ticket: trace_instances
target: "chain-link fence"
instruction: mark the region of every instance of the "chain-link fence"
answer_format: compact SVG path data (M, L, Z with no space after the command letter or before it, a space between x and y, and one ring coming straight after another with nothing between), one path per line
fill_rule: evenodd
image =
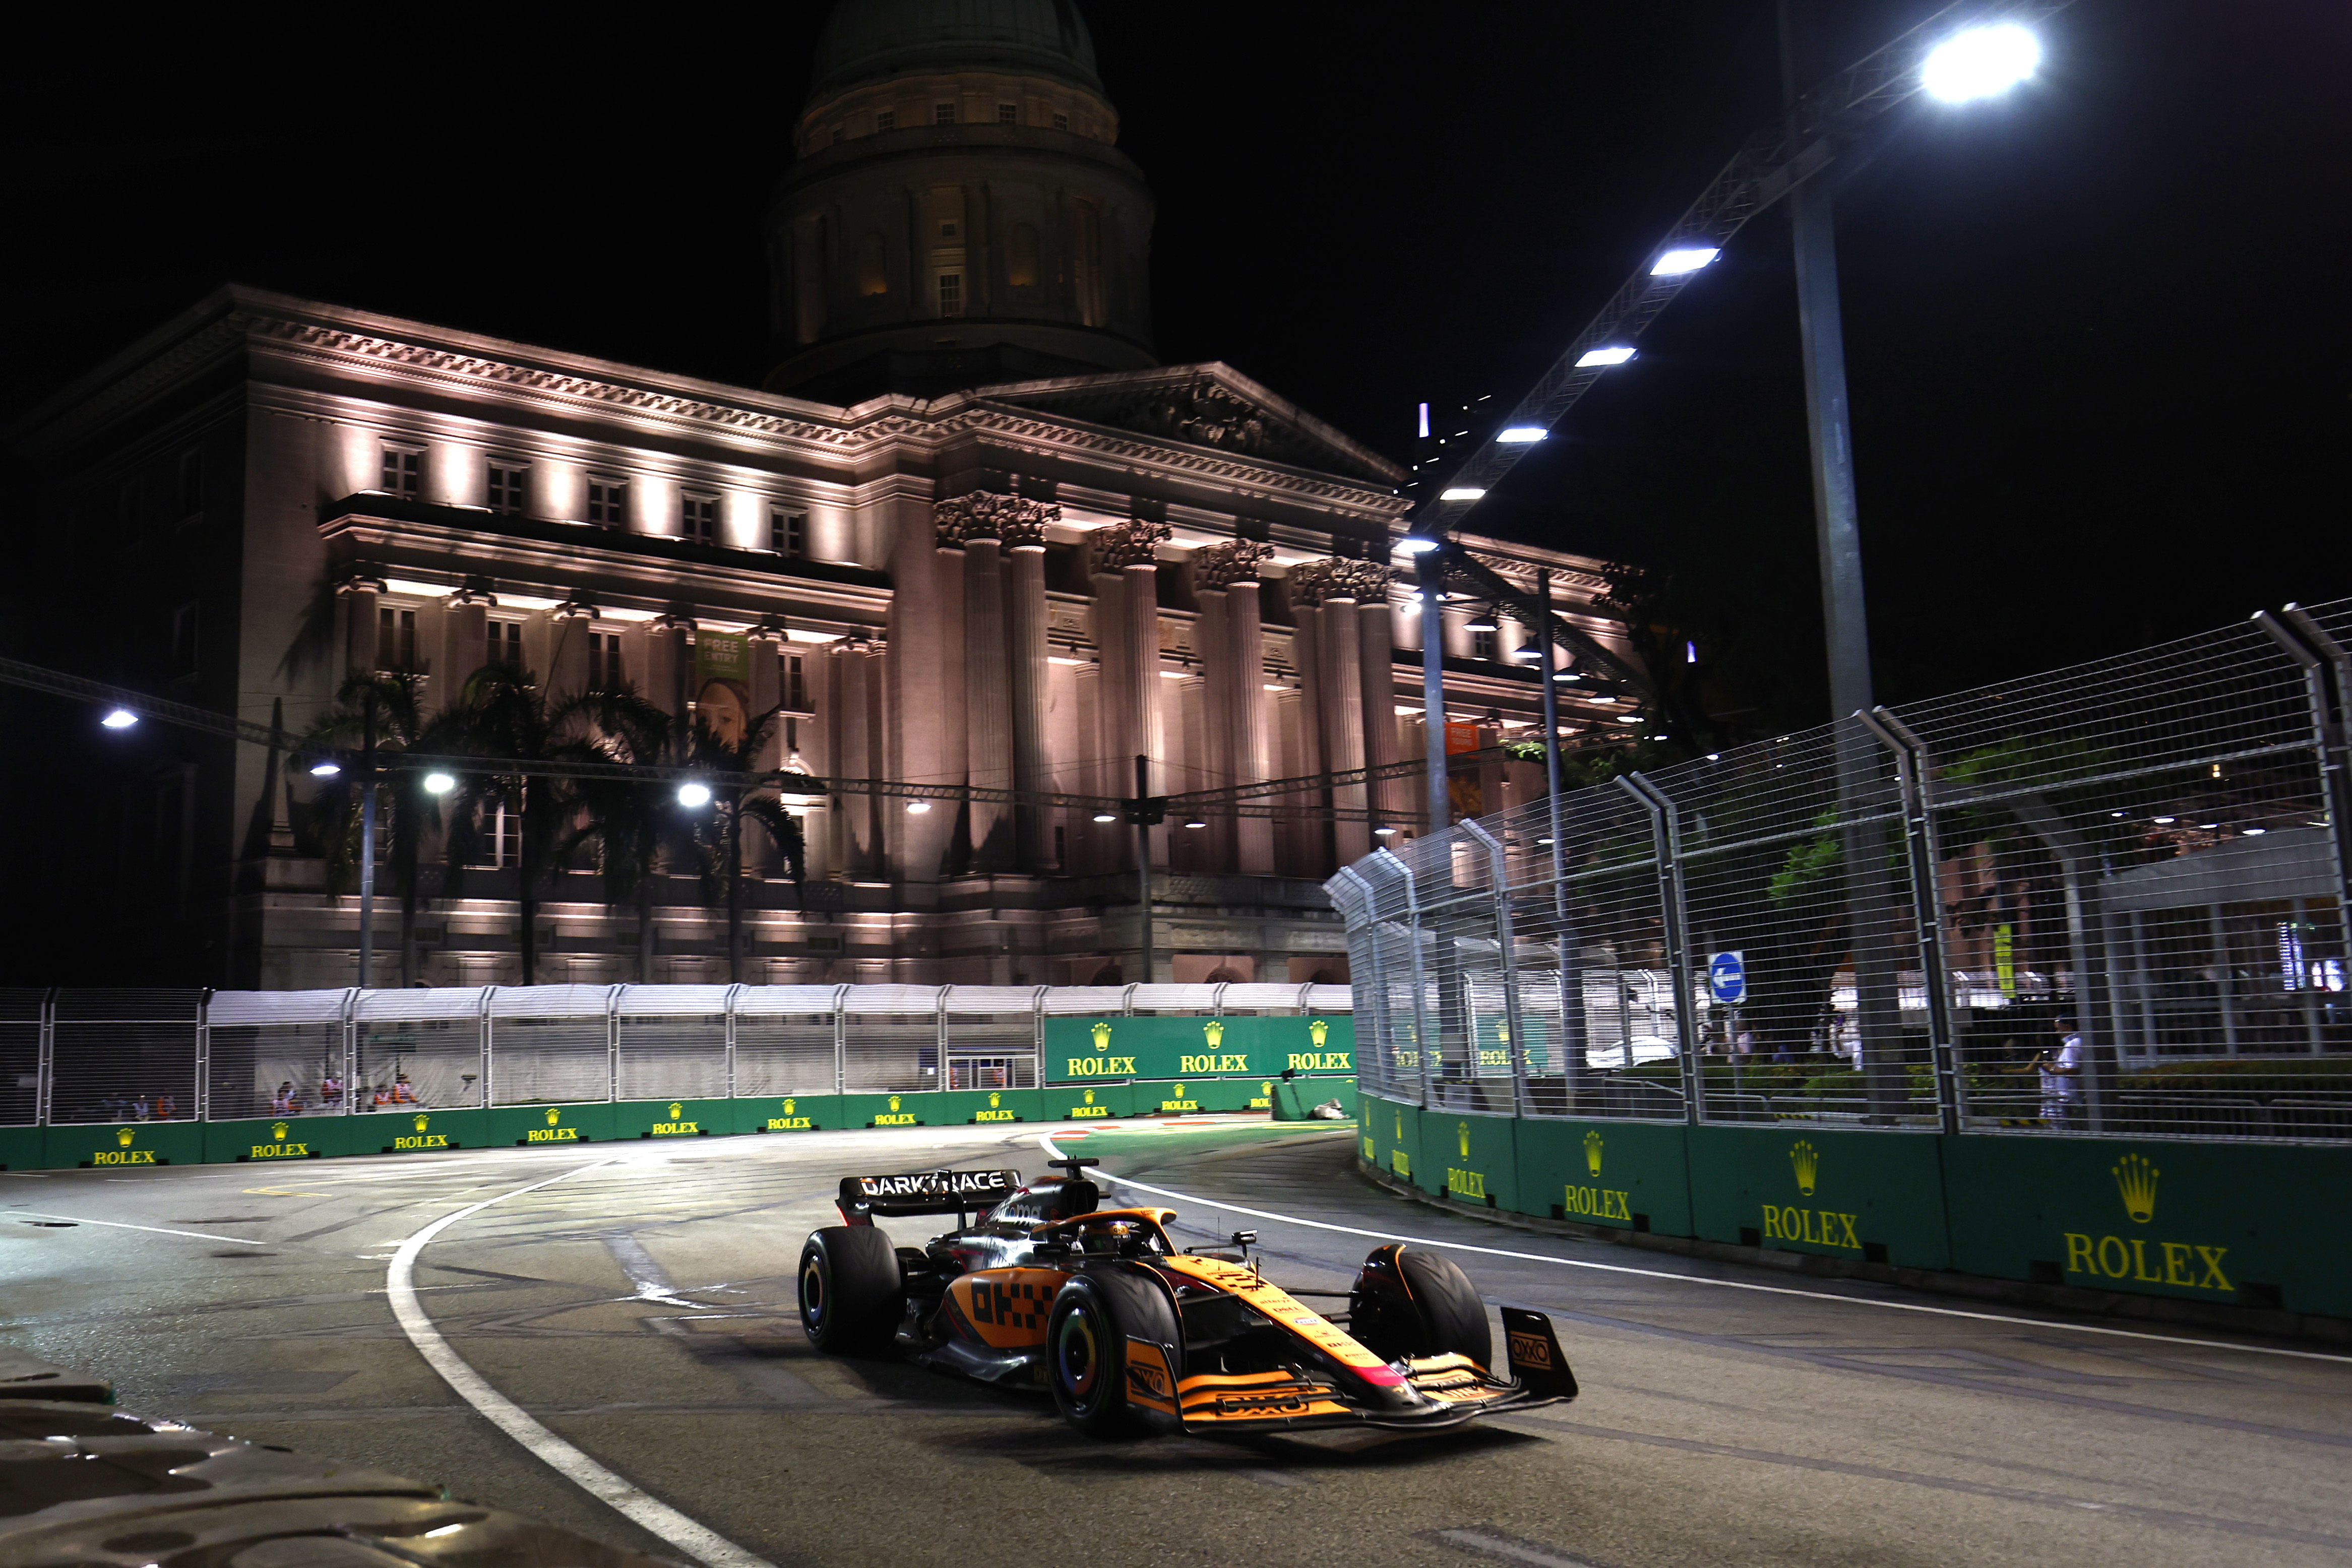
M1069 1012L1202 1017L1349 1012L1352 993L1343 986L1202 985L1093 988L852 986L571 986L207 993L193 990L0 990L0 1127L299 1117L419 1109L782 1095L1036 1088L1045 1018Z
M1521 1114L1733 1123L1807 1120L1896 1128L2352 1139L2352 996L2347 996L2345 810L2352 601L2274 616L2065 671L1866 716L1477 819L1360 860L1327 884L1349 924L1363 1087L1429 1106Z

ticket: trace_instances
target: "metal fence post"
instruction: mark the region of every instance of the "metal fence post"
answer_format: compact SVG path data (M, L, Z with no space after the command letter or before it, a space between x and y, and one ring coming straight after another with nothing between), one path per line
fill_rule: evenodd
M1387 993L1380 951L1377 892L1370 883L1351 867L1341 867L1336 874L1354 886L1353 897L1360 913L1360 922L1351 924L1351 938L1359 924L1364 933L1363 952L1369 993L1357 988L1353 1017L1356 1025L1358 1074L1360 1088L1363 1078L1362 1054L1365 1040L1364 1023L1369 1013L1377 1061L1383 1062L1383 1070L1376 1075L1385 1083L1384 1046L1391 1040L1387 1017ZM1370 1009L1360 1004L1366 993L1372 999ZM1351 944L1351 989L1355 986Z
M835 1093L845 1092L845 1009L848 985L837 984L832 999L833 1040L835 1065Z
M342 1088L341 1095L340 1113L347 1115L354 1113L357 1096L356 1060L357 1012L361 991L356 987L346 990L339 1013L339 1059Z
M725 1086L726 1097L731 1100L737 1096L737 1037L736 1018L740 995L749 988L739 983L730 987L726 996L724 1011Z
M1504 846L1473 819L1466 819L1459 825L1486 846L1502 974L1507 1052L1510 1061L1515 1114L1525 1114L1531 1099L1526 1084L1523 1021L1517 971L1515 933L1509 910ZM1475 1023L1472 1040L1474 1084L1475 1076Z
M2352 839L2346 831L2352 823L2352 751L2347 751L2347 733L2352 733L2352 657L2301 605L2289 603L2278 618L2261 612L2253 620L2305 668L2315 736L2319 751L2331 843L2336 852L2339 921L2347 932L2352 932Z
M208 988L199 1005L194 1042L195 1071L194 1101L194 1117L200 1123L209 1119L210 1086L209 1078L209 1003L213 992Z
M37 1053L36 1125L50 1124L55 1077L55 1051L54 1020L56 988L45 990L40 1009Z
M1416 1086L1415 1103L1425 1108L1430 1101L1431 1019L1428 1015L1428 982L1423 956L1422 914L1418 900L1418 877L1402 857L1394 857L1403 877L1407 906L1407 926L1411 934L1412 958L1413 1033Z
M1949 996L1949 974L1944 956L1947 949L1938 885L1940 857L1933 821L1928 758L1924 743L1889 709L1880 706L1856 716L1894 757L1904 820L1910 899L1929 1024L1931 1062L1939 1130L1955 1134L1961 1129L1962 1088Z
M949 1032L947 1020L953 986L940 986L935 1003L935 1088L943 1091L950 1087L948 1051Z
M480 1069L480 1087L478 1106L487 1107L494 1103L494 1076L496 1069L496 1042L491 1013L492 999L499 987L488 986L483 988L478 1005L477 1042Z
M1675 1009L1677 1040L1685 1100L1685 1123L1694 1125L1700 1122L1705 1083L1699 1060L1696 1001L1685 937L1687 923L1680 861L1680 837L1675 808L1670 799L1638 769L1614 780L1638 801L1651 818L1658 873L1664 938Z

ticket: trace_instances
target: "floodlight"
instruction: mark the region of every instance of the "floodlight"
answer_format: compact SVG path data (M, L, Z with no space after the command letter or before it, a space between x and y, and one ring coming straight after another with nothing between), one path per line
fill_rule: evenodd
M311 776L319 778L330 778L339 775L342 770L340 765L331 759L321 759L312 763L309 769Z
M2261 827L2248 827L2242 830L2242 836L2261 836L2265 834L2268 830Z
M100 721L104 727L119 730L135 726L139 721L139 716L126 709L117 707L109 711Z
M1198 817L1191 817L1182 824L1186 829L1191 830L1205 829L1208 825L1205 821Z
M2159 825L2171 825L2178 820L2172 815L2159 815L2151 819L2154 823Z
M713 793L706 784L689 781L680 786L677 792L677 800L680 804L688 808L698 809L709 804Z
M1418 535L1408 534L1398 540L1393 547L1396 552L1409 554L1419 554L1437 548L1440 541L1434 538Z
M1496 437L1496 441L1507 444L1528 444L1540 442L1548 438L1548 431L1542 426L1511 426L1500 431Z
M1398 831L1393 825L1381 824L1375 826L1372 830L1373 835L1384 837L1394 835Z
M1609 346L1589 350L1577 361L1577 368L1596 368L1621 365L1635 358L1635 350L1629 346Z
M1617 722L1627 724L1638 724L1642 722L1641 716L1637 714L1615 715Z
M1500 630L1495 611L1491 607L1474 614L1465 623L1465 629L1474 632L1495 632Z
M926 800L915 800L908 801L905 808L908 814L927 814L931 809L931 802Z
M1119 820L1116 812L1106 810L1102 810L1093 814L1092 821L1097 823L1112 823Z
M1442 492L1439 498L1443 501L1473 501L1482 498L1486 491L1482 487L1452 487Z
M1684 276L1699 270L1716 259L1720 254L1719 247L1708 246L1694 246L1670 248L1660 255L1650 270L1653 277L1672 277Z
M1579 673L1573 670L1564 669L1554 672L1552 681L1563 683L1579 681L1582 678Z
M427 774L423 781L423 787L429 793L438 796L446 793L455 788L456 780L454 777L445 772L435 771Z
M1922 68L1923 86L1929 94L1946 102L1958 103L1995 96L2031 78L2041 61L2042 50L2038 38L2028 28L2013 22L1969 28L1949 37L1928 53Z

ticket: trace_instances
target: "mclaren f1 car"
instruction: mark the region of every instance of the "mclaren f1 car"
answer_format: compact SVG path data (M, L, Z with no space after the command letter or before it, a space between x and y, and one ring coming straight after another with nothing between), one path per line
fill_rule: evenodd
M1050 1162L1061 1175L1025 1183L1017 1171L937 1171L844 1178L837 1200L844 1223L813 1231L801 1252L798 1312L809 1341L825 1354L901 1354L934 1368L997 1385L1047 1387L1066 1418L1093 1435L1159 1430L1224 1435L1358 1425L1416 1430L1451 1427L1488 1413L1572 1400L1578 1388L1549 1319L1537 1312L1504 1308L1506 1370L1496 1372L1486 1308L1457 1266L1435 1252L1391 1243L1372 1249L1349 1291L1285 1291L1265 1279L1250 1253L1255 1232L1236 1232L1217 1250L1189 1251L1170 1239L1176 1211L1162 1207L1104 1208L1087 1158ZM918 1248L896 1245L876 1218L954 1214L958 1227ZM1345 1312L1310 1311L1297 1297L1345 1297Z

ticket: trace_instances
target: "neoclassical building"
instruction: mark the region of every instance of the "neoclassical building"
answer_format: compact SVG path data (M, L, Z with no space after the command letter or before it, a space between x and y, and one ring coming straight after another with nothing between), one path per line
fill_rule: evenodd
M1360 783L1175 814L1152 833L1153 956L1139 963L1134 829L1045 796L1128 796L1139 754L1163 795L1389 763L1422 752L1419 620L1392 549L1406 510L1398 465L1225 364L1159 365L1149 332L1150 190L1122 153L1083 25L1066 0L846 0L828 22L793 162L769 205L775 366L762 389L721 385L307 300L226 288L61 391L11 432L45 515L74 518L72 549L106 560L131 618L99 649L37 616L26 656L299 734L353 670L414 671L434 704L493 659L521 663L555 695L616 680L720 727L781 708L764 766L825 778L943 787L925 800L846 791L788 798L810 846L804 884L763 862L749 894L747 981L1000 984L1346 978L1343 933L1317 883L1391 827L1417 827L1418 780ZM307 777L279 747L151 735L137 770L92 787L114 838L114 877L188 984L269 988L349 985L356 976L357 900L329 892ZM455 984L520 980L514 872L495 821L458 884L428 876L413 980ZM1537 681L1511 656L1525 636L1466 603L1447 606L1447 709L1467 745L1534 730ZM638 979L637 918L584 862L551 875L540 915L540 982ZM726 980L723 917L683 869L657 883L649 981ZM1565 613L1613 644L1597 561L1469 539L1509 578L1549 567ZM403 979L390 900L379 904L374 984ZM1489 765L1486 810L1538 789L1535 768ZM1005 802L956 799L962 785L1017 794Z

